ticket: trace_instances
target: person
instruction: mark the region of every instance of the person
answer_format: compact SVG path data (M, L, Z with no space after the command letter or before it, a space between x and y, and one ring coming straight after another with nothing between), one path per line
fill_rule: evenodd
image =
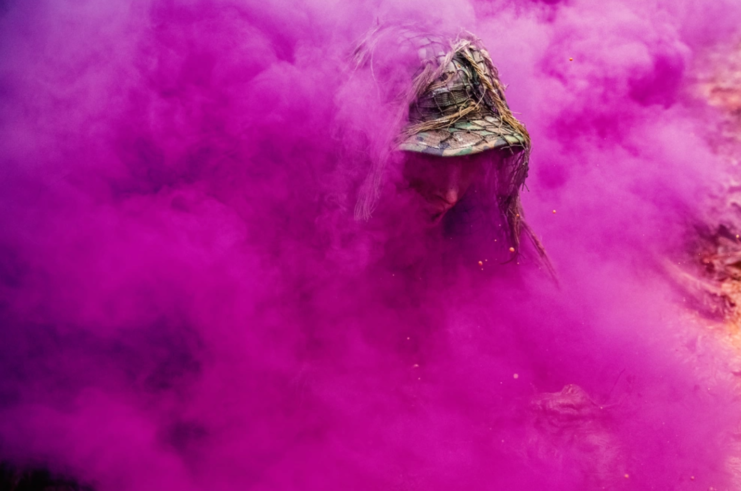
M520 195L528 175L531 140L525 126L514 116L507 103L498 72L482 42L470 33L462 33L454 38L431 34L426 30L410 26L379 26L361 42L355 52L357 67L369 68L375 80L382 79L389 87L391 104L399 108L396 124L398 131L387 154L379 157L383 161L399 163L403 182L413 193L412 207L416 212L416 219L426 227L438 229L445 238L458 239L456 246L459 251L495 263L517 263L525 256L535 259L539 265L553 271L542 244L525 221ZM384 163L373 167L360 194L355 211L356 219L369 221L378 200L378 188ZM402 78L411 73L406 85Z

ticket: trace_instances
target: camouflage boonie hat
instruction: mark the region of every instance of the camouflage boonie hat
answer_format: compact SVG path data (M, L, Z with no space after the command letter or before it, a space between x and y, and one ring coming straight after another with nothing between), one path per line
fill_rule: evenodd
M474 154L493 149L509 149L513 154L530 148L530 138L525 128L512 114L506 103L503 87L487 52L476 38L470 36L446 45L441 38L406 32L401 35L416 47L423 69L415 78L413 84L414 93L409 109L409 123L400 137L399 150L417 152L446 157Z

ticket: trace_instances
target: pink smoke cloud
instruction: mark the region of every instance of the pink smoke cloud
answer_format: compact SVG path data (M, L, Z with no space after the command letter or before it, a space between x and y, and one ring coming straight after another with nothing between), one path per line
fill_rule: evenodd
M0 22L0 159L0 310L4 341L0 347L0 459L13 465L43 466L100 489L550 489L734 489L731 439L738 420L731 353L682 313L658 259L683 245L689 225L703 217L710 189L727 172L704 138L707 117L685 91L694 53L735 33L740 9L731 2L704 10L702 3L622 2L368 2L352 5L329 1L256 3L225 1L101 5L88 2L6 2ZM508 102L533 135L532 171L523 195L528 221L542 239L559 274L560 289L531 263L499 265L478 254L489 246L476 233L450 246L407 233L416 227L404 213L400 171L392 164L382 178L377 212L367 223L353 220L353 207L373 159L391 133L384 96L368 72L353 72L351 52L370 27L400 21L417 21L444 32L466 28L482 38L508 86Z

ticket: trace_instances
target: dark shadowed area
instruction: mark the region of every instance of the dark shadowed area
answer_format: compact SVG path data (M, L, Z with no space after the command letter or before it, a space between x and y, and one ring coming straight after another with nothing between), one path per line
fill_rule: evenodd
M662 257L685 246L688 231L706 212L708 195L729 172L705 141L714 119L685 93L695 52L739 35L739 2L587 1L310 1L186 0L113 2L0 0L0 462L0 477L32 467L95 490L229 490L686 489L732 490L741 486L737 437L739 402L732 366L734 354L687 317L660 264ZM533 137L530 174L522 195L527 221L542 240L559 277L558 286L533 256L503 247L475 196L456 205L440 226L427 228L418 219L401 158L387 153L401 126L395 95L412 81L403 53L390 48L377 52L379 71L353 65L353 50L374 25L414 24L453 37L464 28L481 37L508 88L506 100ZM368 220L356 220L354 210L373 176L378 199Z

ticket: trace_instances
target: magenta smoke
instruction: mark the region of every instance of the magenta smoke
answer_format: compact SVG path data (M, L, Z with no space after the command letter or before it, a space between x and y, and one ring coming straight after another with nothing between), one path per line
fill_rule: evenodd
M100 490L455 490L460 489L631 490L737 489L733 467L739 408L732 353L688 314L660 263L684 246L688 232L704 218L715 183L729 176L706 140L713 121L688 91L698 53L740 35L741 6L736 2L526 1L262 2L229 0L108 2L6 0L0 3L0 327L0 460L10 465L46 468ZM531 170L522 197L527 221L543 242L558 276L558 286L534 260L501 261L474 216L468 229L421 231L410 217L400 164L390 159L377 184L378 201L369 220L356 220L353 208L394 129L384 88L395 73L353 69L352 50L374 26L411 23L440 33L471 31L485 44L506 85L509 104L532 136ZM392 50L377 54L393 66Z

